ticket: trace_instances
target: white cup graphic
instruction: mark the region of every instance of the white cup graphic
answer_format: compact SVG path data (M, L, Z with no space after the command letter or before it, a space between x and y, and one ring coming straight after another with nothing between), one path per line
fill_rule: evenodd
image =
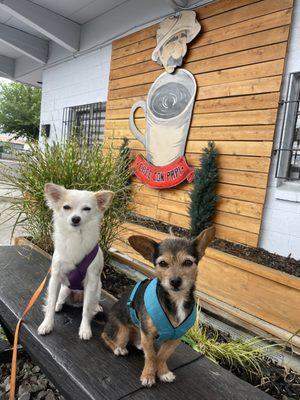
M138 101L132 107L130 113L129 122L130 128L135 137L143 144L146 150L146 160L156 166L163 166L168 165L184 155L187 137L189 129L196 92L196 83L192 74L188 71L184 69L177 69L175 73L171 74L166 72L160 75L151 86L147 97L147 101ZM145 134L141 133L136 126L134 118L134 113L139 108L143 108L146 118L146 127Z

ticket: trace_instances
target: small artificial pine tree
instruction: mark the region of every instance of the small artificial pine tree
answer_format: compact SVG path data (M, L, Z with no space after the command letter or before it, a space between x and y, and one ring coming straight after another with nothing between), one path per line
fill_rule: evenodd
M217 164L216 165L217 152L214 142L209 142L208 147L203 149L204 153L201 160L201 167L195 170L194 186L190 194L191 203L189 208L190 222L190 230L192 236L197 236L206 228L212 224L212 220L215 213L215 208L218 197L216 194L216 186L218 177Z

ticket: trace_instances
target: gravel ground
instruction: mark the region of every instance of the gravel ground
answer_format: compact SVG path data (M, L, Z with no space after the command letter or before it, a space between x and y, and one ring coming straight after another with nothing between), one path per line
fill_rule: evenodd
M61 396L54 386L41 371L39 366L34 365L27 355L21 354L20 353L18 363L17 381L16 398L18 400L64 400L63 396ZM0 364L0 400L8 400L9 396L10 380L10 364Z

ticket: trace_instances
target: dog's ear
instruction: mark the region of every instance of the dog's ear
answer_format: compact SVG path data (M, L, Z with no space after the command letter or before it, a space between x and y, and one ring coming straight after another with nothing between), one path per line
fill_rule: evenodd
M215 230L214 226L212 226L202 231L193 241L197 251L199 261L201 258L204 254L205 250L211 241L214 239L215 235Z
M147 237L138 235L133 235L128 238L128 240L131 246L147 260L151 262L155 261L154 260L154 256L158 246L157 242Z
M58 185L51 183L47 183L46 185L45 183L44 189L45 197L47 201L49 207L51 208L61 199L63 195L66 190L63 186Z
M101 191L95 192L95 195L98 207L101 211L105 211L110 205L113 199L114 195L115 194L111 191L108 191L105 190Z

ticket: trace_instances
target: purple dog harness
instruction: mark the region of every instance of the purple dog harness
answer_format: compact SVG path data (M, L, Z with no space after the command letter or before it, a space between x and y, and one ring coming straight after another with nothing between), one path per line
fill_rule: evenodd
M67 276L69 281L69 285L68 287L72 290L82 290L84 289L82 283L85 278L87 271L88 268L95 258L98 252L99 248L98 242L90 253L85 256L80 263L76 265L76 268L68 273Z

